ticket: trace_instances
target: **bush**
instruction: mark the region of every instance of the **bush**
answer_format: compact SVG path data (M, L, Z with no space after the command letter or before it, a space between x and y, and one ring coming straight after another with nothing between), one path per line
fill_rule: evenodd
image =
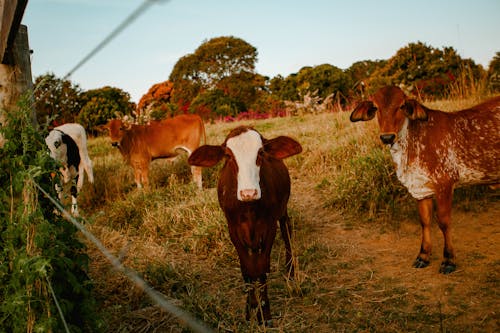
M7 113L7 126L0 128L6 140L5 146L0 151L0 250L0 284L2 288L0 295L0 327L7 332L63 332L65 325L56 306L54 298L58 301L65 321L71 332L90 332L97 331L99 326L95 311L95 303L91 295L91 284L87 274L88 258L84 252L84 245L77 239L77 229L59 215L55 214L53 205L38 191L37 184L47 192L55 197L54 182L51 175L57 168L56 163L50 158L41 133L34 128L30 115L30 105L27 98L18 110Z
M390 155L381 147L375 147L366 155L360 156L356 156L348 160L347 167L344 167L338 176L333 182L334 189L330 192L332 196L327 204L339 208L344 211L363 215L372 218L384 216L392 216L405 209L405 205L401 202L413 202L408 192L397 179Z

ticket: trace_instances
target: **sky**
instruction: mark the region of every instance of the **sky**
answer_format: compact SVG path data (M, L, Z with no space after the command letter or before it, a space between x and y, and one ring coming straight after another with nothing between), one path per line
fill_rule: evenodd
M149 6L105 46L71 74L70 80L85 90L110 86L119 88L130 94L133 101L137 103L153 84L168 80L171 70L180 58L195 51L202 43L214 37L231 36L241 38L256 48L258 53L256 72L271 78L279 74L285 77L292 73L297 73L302 67L329 64L345 70L357 61L389 59L400 49L411 43L421 42L434 48L453 47L462 58L469 58L486 68L500 48L500 0L307 0L41 0L29 0L22 21L28 28L29 43L33 53L31 57L33 79L49 72L62 79L138 8L149 1Z

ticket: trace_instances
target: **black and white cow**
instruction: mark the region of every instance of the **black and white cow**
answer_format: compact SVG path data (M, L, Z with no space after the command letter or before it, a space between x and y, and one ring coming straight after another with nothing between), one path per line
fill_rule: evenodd
M45 141L50 151L51 157L62 164L61 171L64 183L72 181L71 192L72 201L71 212L74 216L78 216L77 196L83 186L84 178L84 169L87 174L89 182L94 183L92 163L88 155L87 146L87 139L85 130L80 124L72 123L67 123L53 129L45 139ZM61 200L62 195L62 187L56 184L56 190Z

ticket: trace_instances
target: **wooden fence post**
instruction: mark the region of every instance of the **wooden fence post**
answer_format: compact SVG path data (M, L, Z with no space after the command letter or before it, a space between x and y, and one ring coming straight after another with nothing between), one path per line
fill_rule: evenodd
M5 124L5 116L4 112L8 112L17 107L17 102L21 96L28 91L31 91L30 101L34 101L33 93L33 86L31 69L30 54L27 27L24 25L20 25L12 49L12 59L11 63L5 64L0 64L0 123ZM36 125L36 117L34 109L32 108L32 120ZM0 147L3 147L3 139L0 135Z

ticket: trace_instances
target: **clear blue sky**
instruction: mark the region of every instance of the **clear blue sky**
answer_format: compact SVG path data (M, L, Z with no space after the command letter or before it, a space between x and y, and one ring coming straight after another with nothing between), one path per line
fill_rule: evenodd
M341 0L163 0L153 4L105 47L71 76L70 80L86 90L108 85L120 88L129 93L136 103L153 84L167 80L172 68L180 57L194 52L197 47L210 38L222 36L233 36L241 38L258 49L257 73L271 77L280 74L284 76L297 72L304 66L313 66L326 63L345 69L360 60L389 59L399 49L411 43L419 41L436 48L451 46L464 58L470 58L486 68L496 53L500 51L500 0ZM28 26L29 43L34 52L32 56L32 71L34 77L50 72L62 78L145 0L29 0L22 23Z

